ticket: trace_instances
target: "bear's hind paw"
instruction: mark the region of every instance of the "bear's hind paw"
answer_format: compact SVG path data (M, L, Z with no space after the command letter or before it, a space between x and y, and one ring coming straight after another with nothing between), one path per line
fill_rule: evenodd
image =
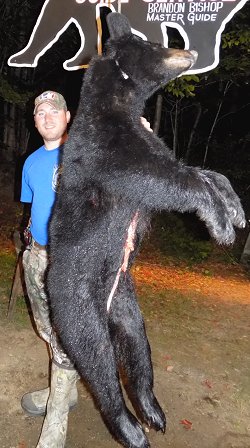
M140 400L140 410L142 414L143 418L143 419L147 425L157 431L162 431L160 432L165 433L166 425L166 419L165 415L160 406L157 400L154 395L150 393L146 395L143 400Z
M150 448L149 442L144 432L142 427L136 418L127 409L127 412L122 414L117 420L117 426L113 432L121 444L126 448Z

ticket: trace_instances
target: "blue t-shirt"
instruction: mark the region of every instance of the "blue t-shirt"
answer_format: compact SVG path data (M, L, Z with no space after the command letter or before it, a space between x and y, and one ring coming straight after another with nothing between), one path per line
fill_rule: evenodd
M49 150L42 146L27 158L23 167L22 178L21 201L23 202L32 203L31 210L31 232L35 241L42 245L48 244L48 226L57 191L58 179L60 172L59 160L60 148Z

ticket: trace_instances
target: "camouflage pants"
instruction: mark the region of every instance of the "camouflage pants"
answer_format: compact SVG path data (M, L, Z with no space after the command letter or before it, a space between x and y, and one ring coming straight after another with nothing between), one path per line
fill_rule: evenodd
M31 306L34 319L38 332L42 339L50 345L53 359L57 364L64 368L72 369L73 365L61 347L56 334L53 330L51 323L48 302L48 298L45 291L44 278L48 263L48 255L46 250L39 248L32 243L30 249L26 249L23 255L23 263L26 287Z

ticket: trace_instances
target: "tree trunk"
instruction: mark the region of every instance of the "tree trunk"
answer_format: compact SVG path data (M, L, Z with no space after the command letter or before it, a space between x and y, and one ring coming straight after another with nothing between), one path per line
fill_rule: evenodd
M4 153L4 157L5 161L10 162L14 161L13 160L13 156L15 152L16 144L15 126L16 120L15 121L16 113L16 105L14 104L9 103L5 102L4 105L4 132L3 137Z
M250 231L249 233L244 247L240 260L240 262L244 265L248 267L250 267Z
M156 104L156 108L154 118L153 130L156 135L159 133L160 126L161 120L162 108L163 98L162 94L158 94L157 97Z
M203 160L202 168L206 167L205 166L208 153L209 146L211 139L213 135L214 129L217 123L220 112L226 95L228 90L230 87L232 83L231 81L228 81L223 92L223 95L219 103L217 111L211 128L210 131L205 149L205 152Z
M175 105L174 121L173 138L173 153L175 157L177 157L178 139L178 131L179 113L179 102L177 99Z
M196 115L195 121L192 129L190 135L189 139L185 156L185 162L188 163L192 149L192 145L195 134L199 123L202 111L202 108L200 103L196 103L197 112Z

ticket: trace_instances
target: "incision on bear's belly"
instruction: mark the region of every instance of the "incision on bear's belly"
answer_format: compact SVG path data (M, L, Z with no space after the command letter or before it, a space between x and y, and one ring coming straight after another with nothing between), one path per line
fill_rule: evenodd
M139 214L137 210L128 228L126 241L124 247L124 255L122 264L119 269L117 273L116 277L107 302L107 311L109 311L111 303L112 300L118 284L121 272L126 272L128 266L128 262L130 254L134 249L134 242L135 234L138 222L138 216Z

